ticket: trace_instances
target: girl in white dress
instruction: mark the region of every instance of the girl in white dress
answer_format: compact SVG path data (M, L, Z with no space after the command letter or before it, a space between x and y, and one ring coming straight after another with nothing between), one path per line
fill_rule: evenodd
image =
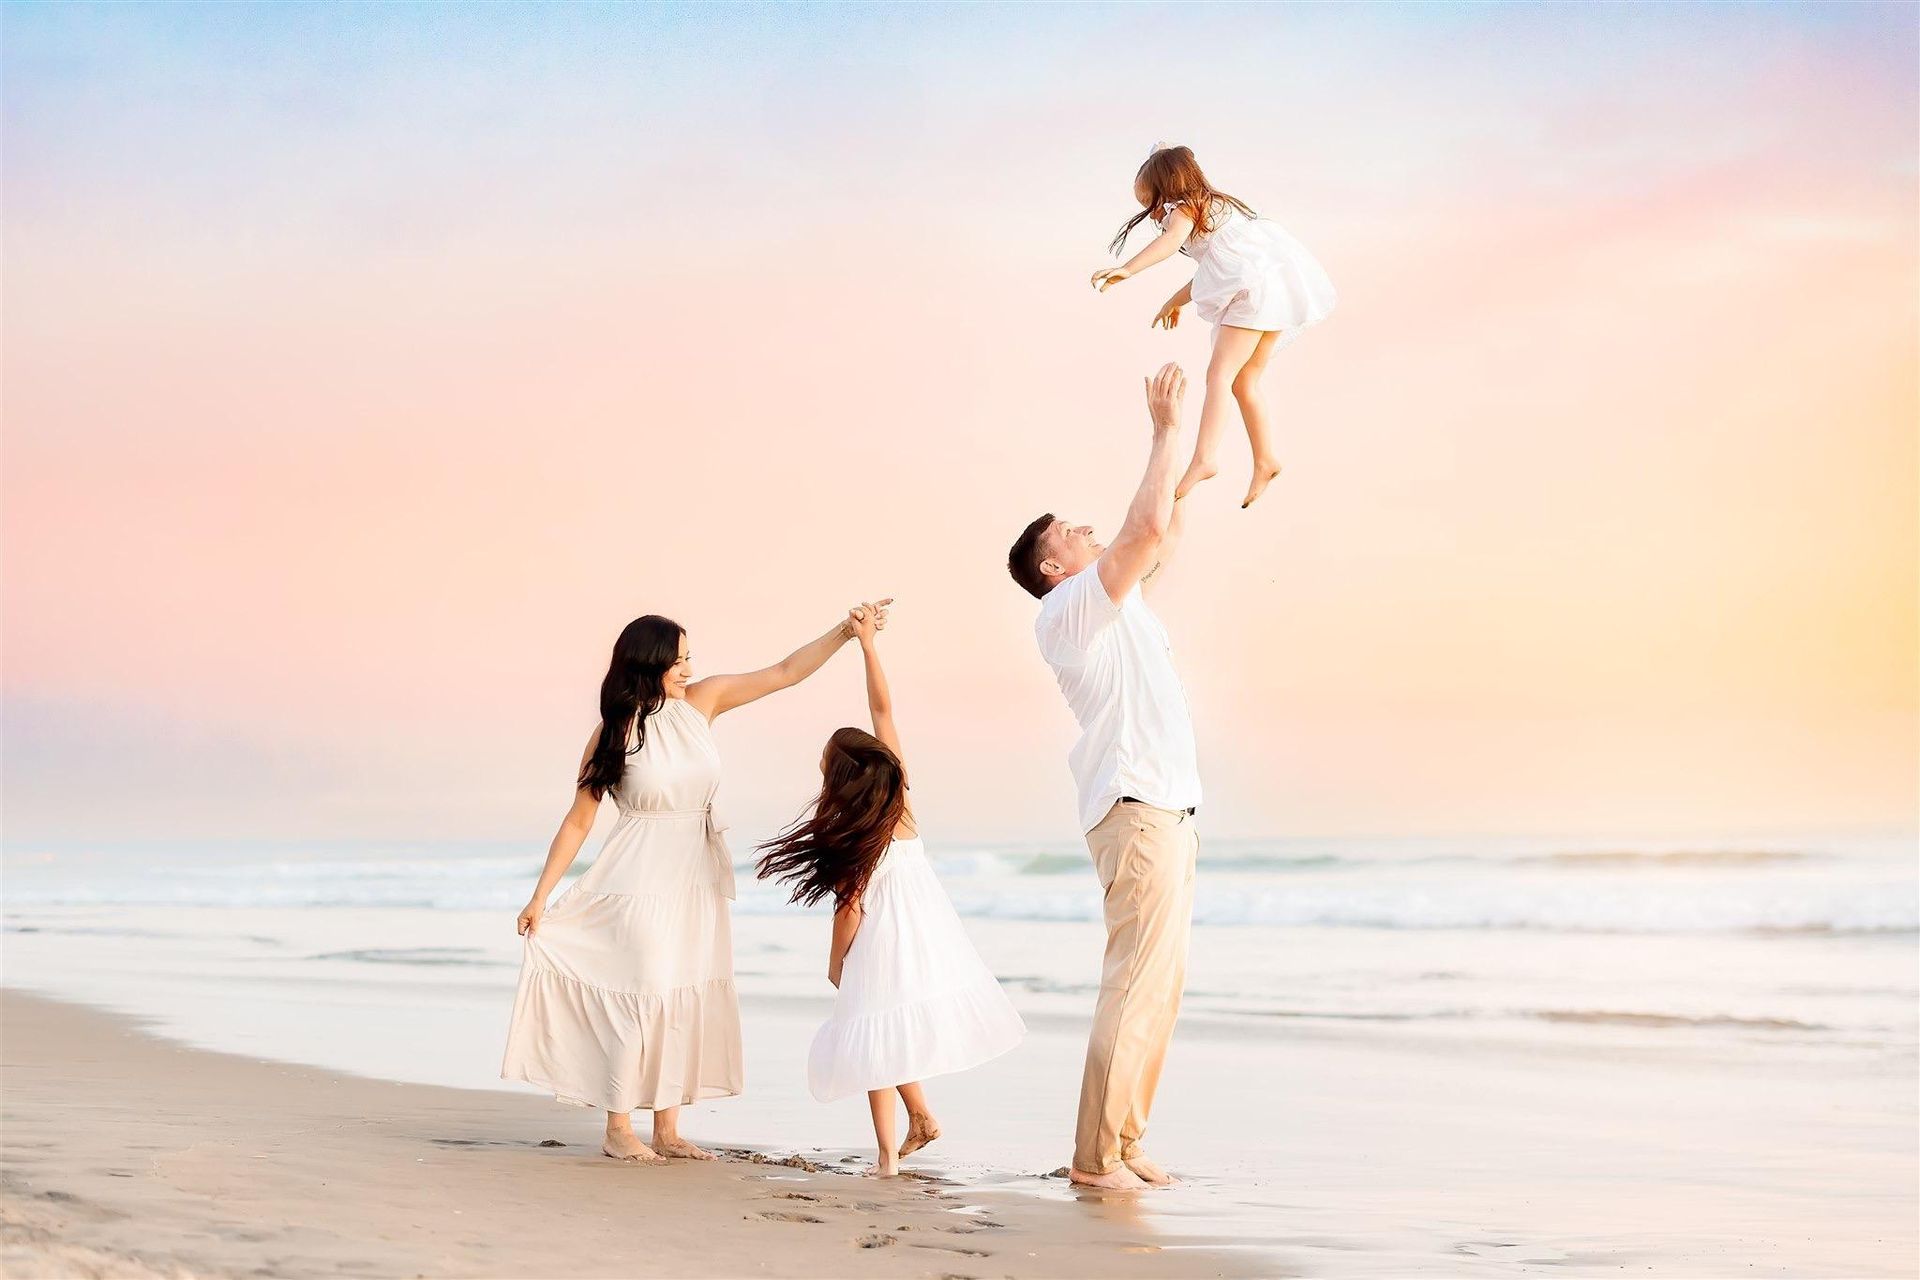
M1024 1034L1024 1024L973 947L928 861L911 808L887 682L876 649L876 618L856 608L850 622L863 650L873 734L846 727L834 732L822 756L823 789L811 810L764 848L758 874L792 884L792 900L811 905L831 895L836 903L827 976L838 990L833 1013L812 1042L808 1066L810 1091L822 1102L866 1092L877 1142L876 1176L892 1176L901 1159L941 1136L920 1080L973 1067L1008 1051ZM895 1151L896 1095L908 1112L908 1134Z
M1241 201L1213 188L1187 147L1157 147L1135 175L1134 192L1143 209L1124 223L1110 247L1117 256L1134 228L1150 218L1162 234L1122 265L1093 272L1092 284L1099 292L1179 253L1195 261L1194 279L1165 302L1152 322L1155 327L1176 328L1182 308L1192 302L1201 318L1216 326L1195 453L1175 492L1178 499L1218 471L1215 457L1230 398L1237 403L1254 452L1252 478L1242 508L1250 505L1282 469L1273 448L1271 410L1259 383L1272 354L1331 313L1337 296L1325 271L1309 251L1274 221L1259 217Z
M713 1158L678 1132L681 1105L739 1093L744 1079L730 928L733 875L722 823L712 807L721 764L709 724L715 717L807 679L853 634L846 620L771 667L693 681L686 632L670 619L649 614L628 624L617 641L600 692L601 720L586 745L570 810L554 838L533 894L515 923L525 940L522 969L509 1027L502 1077L547 1088L558 1100L606 1111L605 1155L628 1162ZM549 907L547 903L593 826L603 799L613 799L621 814L592 866ZM641 1142L630 1121L635 1108L652 1111L652 1143ZM884 626L886 600L863 609L869 629Z

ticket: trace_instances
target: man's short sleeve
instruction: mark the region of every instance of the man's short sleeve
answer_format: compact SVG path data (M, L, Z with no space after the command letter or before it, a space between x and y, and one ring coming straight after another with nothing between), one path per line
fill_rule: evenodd
M1103 633L1120 616L1120 606L1113 602L1100 578L1097 561L1074 576L1063 581L1046 595L1037 631L1043 652L1052 661L1073 661L1093 648Z

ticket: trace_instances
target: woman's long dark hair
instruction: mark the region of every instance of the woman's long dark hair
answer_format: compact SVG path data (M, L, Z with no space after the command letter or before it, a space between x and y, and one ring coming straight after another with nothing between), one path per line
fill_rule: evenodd
M659 615L645 615L629 623L617 638L599 696L601 723L597 741L580 774L577 786L590 790L596 801L617 784L624 772L627 756L645 745L646 719L664 703L664 675L679 661L679 644L684 631L677 623Z
M791 901L810 906L831 894L838 906L862 891L906 813L906 779L902 763L892 750L870 733L849 726L833 732L824 755L822 788L811 809L772 840L762 844L758 875L792 885Z
M1183 145L1156 149L1136 173L1136 186L1145 186L1150 194L1145 207L1124 223L1110 245L1111 250L1117 257L1132 232L1140 223L1156 216L1169 204L1178 205L1194 222L1194 235L1205 235L1213 230L1216 204L1230 206L1249 218L1257 216L1242 201L1213 187L1204 175L1190 148Z

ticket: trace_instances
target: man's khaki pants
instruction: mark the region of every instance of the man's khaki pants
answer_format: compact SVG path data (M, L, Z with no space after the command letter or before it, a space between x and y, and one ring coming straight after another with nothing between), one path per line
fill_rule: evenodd
M1119 802L1086 837L1105 895L1106 948L1101 986L1085 1065L1076 1134L1074 1168L1086 1173L1106 1173L1138 1153L1181 998L1188 950L1198 838L1192 816L1132 802Z

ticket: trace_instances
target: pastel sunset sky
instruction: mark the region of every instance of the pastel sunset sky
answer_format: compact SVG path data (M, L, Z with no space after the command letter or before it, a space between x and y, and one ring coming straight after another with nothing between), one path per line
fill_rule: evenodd
M1186 275L1178 260L1100 296L1088 289L1150 143L1187 141L1214 179L1311 245L1340 288L1339 312L1274 362L1287 473L1246 513L1244 443L1193 500L1187 542L1160 597L1199 723L1212 831L1224 835L1555 833L1580 838L1912 827L1916 808L1917 12L1911 5L715 8L10 4L4 10L4 798L10 846L139 841L512 841L538 853L565 806L611 639L633 615L662 611L687 625L698 672L771 662L866 595L898 597L888 651L925 824L946 839L1074 838L1069 716L1032 644L1032 603L1005 576L1008 541L1043 509L1114 529L1146 457L1141 377L1168 358L1204 366L1205 326L1151 333L1147 320ZM824 735L864 714L851 650L809 686L720 721L737 830L763 836L808 792Z

